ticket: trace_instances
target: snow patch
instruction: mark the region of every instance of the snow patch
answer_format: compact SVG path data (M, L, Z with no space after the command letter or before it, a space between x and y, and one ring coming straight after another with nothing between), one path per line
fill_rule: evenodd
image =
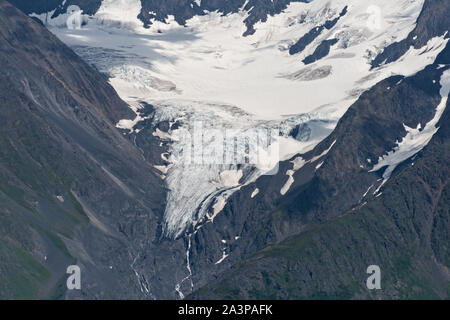
M410 158L422 150L430 141L438 129L437 125L446 107L448 96L450 92L450 70L445 70L440 80L441 87L440 94L442 98L440 103L436 109L435 115L432 120L429 121L421 131L420 123L416 128L411 128L405 125L403 126L407 132L407 134L401 142L397 141L397 146L386 154L380 157L377 164L368 172L375 172L384 167L387 167L383 174L383 181L374 194L378 193L381 188L389 179L397 166L404 161Z
M257 188L255 188L251 195L252 200L256 195L260 194L259 193L259 189Z
M103 0L100 7L95 16L99 24L114 27L128 28L133 30L139 27L143 27L143 23L137 18L141 10L141 0Z
M283 12L255 25L255 34L242 38L247 26L242 22L249 16L244 10L224 16L215 11L189 19L186 27L178 25L172 15L164 22L155 21L149 30L136 18L142 8L139 0L104 0L97 14L89 18L81 30L68 30L66 24L67 15L53 20L46 14L39 16L60 39L71 47L87 61L111 76L110 82L122 99L128 102L136 113L136 119L121 120L116 126L136 134L135 125L145 119L134 106L139 100L152 104L155 109L153 127L160 121L182 119L180 129L166 133L156 130L154 134L164 140L174 160L170 169L159 167L168 173L165 182L169 190L165 215L165 233L169 236L177 237L194 221L199 221L206 216L213 217L221 211L228 198L242 186L249 184L269 171L267 167L247 165L199 165L177 162L178 156L189 149L190 141L183 140L183 130L191 130L196 121L213 124L218 128L236 128L242 131L258 128L280 128L280 137L264 151L269 164L273 163L271 149L279 149L278 162L311 150L331 132L340 118L361 93L392 74L411 75L429 65L447 42L442 38L435 38L423 49L411 49L399 61L371 70L370 59L388 45L405 38L413 30L424 1L397 0L380 0L376 3L387 12L379 29L373 30L367 26L367 2L356 0L315 1L308 3L291 3ZM350 9L332 29L322 34L300 54L291 57L288 49L297 40L313 28L336 16L347 4ZM306 67L300 61L312 53L322 41L335 36L340 41L331 48L329 56ZM307 124L311 130L310 134L297 140L289 135L298 124ZM222 180L221 172L242 170L242 176L236 185L236 176ZM293 174L284 188L287 193L293 182ZM292 168L294 172L307 162L300 162ZM207 147L214 148L212 141Z
M258 22L255 26L256 34L246 37L241 37L246 28L244 21L249 13L242 11L224 16L216 11L187 20L187 27L178 25L172 16L164 22L154 21L151 29L145 29L137 18L141 9L140 0L105 0L97 14L89 19L88 24L81 30L52 29L68 45L98 47L100 43L103 49L115 51L114 57L123 56L125 61L119 65L100 61L109 70L101 70L108 72L114 71L115 77L111 81L124 99L138 96L158 100L182 98L186 100L207 101L214 97L215 101L237 106L249 113L264 119L280 119L285 115L305 113L325 107L330 117L339 118L359 96L356 92L362 92L392 73L404 74L419 71L429 62L426 56L435 57L438 43L433 44L433 49L425 52L411 50L403 59L404 65L395 70L396 63L375 71L371 69L367 56L369 52L376 54L389 44L402 39L413 29L424 0L417 1L403 0L395 1L379 0L377 4L389 13L379 30L371 30L367 25L367 3L355 0L337 0L324 4L321 0L308 3L292 3L280 14L268 17L266 22ZM330 31L322 34L299 55L291 56L287 49L299 38L313 28L336 16L347 4L350 9ZM300 60L313 53L318 44L332 36L339 39L338 45L332 47L328 57L316 62L303 71L290 77L279 76L292 74L293 70L305 69ZM326 88L327 95L318 94L317 88ZM362 83L357 82L369 75L374 75ZM132 64L127 62L129 56L133 57ZM98 59L110 59L107 54ZM302 23L294 23L304 16ZM104 29L105 25L118 28ZM305 81L296 81L299 76Z

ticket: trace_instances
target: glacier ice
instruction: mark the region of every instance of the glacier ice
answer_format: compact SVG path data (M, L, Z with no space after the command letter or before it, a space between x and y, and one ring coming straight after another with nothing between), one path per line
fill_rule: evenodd
M137 135L136 124L146 119L139 113L139 104L143 101L154 106L153 128L163 121L180 124L177 128L165 132L155 129L153 134L167 142L169 149L168 154L161 155L167 164L156 166L169 190L165 215L165 234L176 238L190 228L197 228L201 223L210 222L223 210L230 196L244 185L251 183L267 172L267 168L247 163L205 163L201 165L191 162L180 161L180 157L192 146L186 132L192 132L196 123L201 122L207 128L223 130L232 129L244 133L257 129L280 131L276 141L262 150L270 161L270 147L279 151L279 160L292 160L294 168L288 176L288 183L292 183L293 174L304 162L298 155L310 150L333 130L338 120L361 93L383 79L394 74L411 75L429 65L447 42L442 38L435 38L425 50L411 48L399 61L371 70L370 59L388 45L405 38L414 27L424 1L397 0L378 0L377 4L381 10L376 29L366 21L372 17L366 2L355 0L315 1L308 3L292 3L283 12L255 25L255 34L242 38L246 27L243 22L248 15L245 10L224 16L215 12L190 19L185 27L177 24L172 17L165 22L155 21L151 29L145 29L137 16L141 8L140 1L105 0L95 16L89 18L82 29L68 29L66 23L67 15L51 19L48 14L34 15L47 23L52 31L87 61L109 76L111 84L136 113L135 119L122 119L116 126ZM346 5L349 12L332 28L324 32L299 54L291 57L288 47L311 29L338 15ZM339 39L328 56L306 67L300 61L313 52L322 41L333 38ZM205 150L219 150L220 146L212 140L204 143ZM300 125L303 131L294 138L289 134ZM241 141L241 145L249 145L248 141ZM408 129L414 136L415 129ZM285 185L285 193L291 185Z

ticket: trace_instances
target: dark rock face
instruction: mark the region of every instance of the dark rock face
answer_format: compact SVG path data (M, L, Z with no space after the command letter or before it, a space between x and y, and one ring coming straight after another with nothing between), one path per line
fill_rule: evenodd
M72 5L76 5L80 7L83 11L84 14L92 15L96 13L100 7L102 0L69 0L62 3L58 6L57 6L55 11L53 15L51 16L54 18L61 14L63 14L67 12L67 8Z
M199 6L195 0L141 0L142 9L138 17L144 24L145 27L150 27L152 18L158 21L165 22L169 15L172 15L179 24L184 25L187 20L197 15L204 15L206 11L218 11L224 15L237 12L241 9L248 11L249 15L244 22L247 26L247 30L243 36L255 33L254 26L257 22L266 21L268 16L281 13L291 2L307 2L307 0L250 0L245 6L246 0L203 0ZM62 0L37 0L32 2L25 0L11 0L10 2L27 14L34 13L40 14L55 10L53 18L65 12L70 5L77 5L87 14L91 15L95 14L100 7L102 0L69 0L65 2Z
M159 231L165 206L166 193L163 182L150 163L143 158L140 150L114 126L118 120L136 117L100 74L90 67L42 26L2 0L0 5L0 109L0 238L3 244L0 249L0 298L7 298L156 298L176 298L175 286L178 274L184 271L185 250L183 241L161 241ZM82 272L82 290L68 292L65 285L67 265L78 264Z
M222 232L224 238L239 233L241 238L231 246L228 266L218 278L192 294L189 299L312 299L439 298L448 299L449 267L448 232L450 177L449 102L440 122L440 129L426 148L416 156L397 168L393 176L376 197L373 193L377 186L378 174L369 172L371 166L365 161L370 158L375 164L379 156L392 148L396 140L404 136L402 123L408 123L412 126L429 121L433 116L434 109L441 101L439 84L433 84L432 79L438 79L446 69L434 64L413 77L405 78L394 77L381 82L362 96L348 111L332 134L309 155L304 155L304 160L318 154L335 142L333 147L324 158L302 168L294 175L295 181L286 197L276 195L284 181L271 180L272 185L267 184L264 177L235 196L226 210L226 217L218 223L222 229L213 231L202 230L196 242L209 243L212 234ZM367 267L373 264L380 265L383 274L382 291L369 291L365 286ZM247 199L255 186L261 189L257 205ZM291 167L286 164L281 166L281 174ZM320 160L324 162L319 169L314 168Z
M33 1L23 0L9 0L9 2L24 12L28 14L33 13L39 14L49 12L53 10L59 6L63 3L63 0L37 0Z
M399 42L394 43L384 49L372 62L372 67L374 68L384 64L390 63L397 60L407 52L412 47L419 49L426 45L429 40L435 37L445 36L448 40L450 36L449 32L450 28L450 19L447 18L450 16L450 4L448 1L432 0L426 0L421 13L417 21L415 29L409 34L407 38Z
M292 55L300 53L320 35L324 29L329 30L333 28L340 19L342 17L347 13L348 7L346 6L341 12L338 17L331 20L326 21L323 25L317 26L312 29L298 40L296 43L289 48L289 53ZM326 42L323 46L327 46ZM330 39L326 41L331 41ZM328 48L329 51L329 45Z

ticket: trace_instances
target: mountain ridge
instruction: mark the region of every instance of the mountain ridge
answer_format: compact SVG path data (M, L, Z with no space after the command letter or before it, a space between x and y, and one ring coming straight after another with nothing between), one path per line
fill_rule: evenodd
M185 25L187 20L199 15L204 15L206 11L211 12L216 11L224 15L238 12L241 10L248 12L248 17L243 21L247 28L243 35L244 36L253 34L256 30L252 27L258 22L265 22L268 16L277 14L286 9L287 5L293 2L309 2L306 0L229 0L224 1L212 0L204 0L200 1L192 0L138 0L134 3L141 5L141 7L138 17L147 29L153 25L153 21L157 21L165 23L169 16L173 16L175 21L181 25ZM53 12L50 18L56 18L60 15L65 13L70 6L75 5L89 15L94 15L99 9L104 1L100 0L88 1L90 0L54 0L50 2L43 0L36 1L32 4L25 0L11 0L11 2L27 14L40 14L49 12Z
M221 212L208 211L201 222L195 221L175 236L165 233L166 211L171 192L187 192L169 183L171 166L172 134L198 115L188 102L161 105L136 97L133 104L122 101L114 90L122 74L99 73L103 62L109 61L133 80L142 79L161 90L179 90L178 84L154 77L146 79L146 69L126 69L128 63L141 63L142 68L165 60L160 55L143 63L138 54L126 56L127 41L117 50L86 46L73 46L77 53L94 66L90 66L42 25L0 0L0 109L2 133L0 137L0 237L5 245L0 248L0 298L110 299L237 299L241 298L282 299L387 299L448 298L448 191L448 101L438 122L439 130L435 133L427 127L440 113L436 108L442 100L441 83L450 63L450 48L442 31L450 25L444 14L432 15L439 2L426 0L414 30L407 39L422 30L421 45L415 48L418 53L407 63L430 64L412 75L389 75L361 92L352 93L355 100L334 127L333 120L289 116L280 126L298 143L319 139L311 148L280 161L278 173L247 181L225 200ZM89 16L100 8L100 1L62 1L32 3L14 0L27 13L65 14L68 5L79 5ZM204 179L211 178L215 184L212 193L200 194L201 205L209 210L218 204L222 194L214 175L202 168L199 175L187 187L188 191L200 187ZM198 103L203 119L213 126L221 124L222 118L207 117L216 111L237 113L230 122L248 121L249 115L235 107ZM367 265L377 263L382 267L384 292L370 293L364 286ZM68 264L80 264L84 279L81 291L66 291L65 270ZM341 9L341 0L335 9L317 7L322 15L316 22L332 28L343 21L328 20L341 12L342 19L360 14ZM324 32L292 57L296 70L293 79L304 71L300 56L313 53L329 34ZM377 77L408 55L392 53L388 44L385 50L392 59L375 67L367 77ZM257 42L250 44L257 51L274 34L263 23L256 33ZM278 54L286 56L301 36L293 31L288 42L271 47ZM235 11L244 1L202 1L202 5ZM309 70L313 73L334 59L351 59L347 56L318 55ZM247 25L248 39L252 39L251 23L273 14L264 6L268 1L249 1L263 5ZM185 38L164 31L162 36L182 47L199 37L194 33ZM127 39L129 32L104 23L99 39L109 33ZM352 45L344 20L336 47ZM83 36L83 28L67 34L58 27L50 30L65 40L74 35ZM171 1L157 14L163 21L180 1ZM430 52L447 43L434 62L429 60ZM158 34L145 34L140 41L162 41ZM190 16L182 5L178 17L180 25ZM220 59L222 51L215 49L199 52ZM291 1L274 1L275 13ZM416 138L431 132L432 140L419 143ZM149 11L160 1L146 1ZM242 177L252 176L252 168L242 173ZM425 23L433 16L437 18L436 24ZM177 107L184 112L185 117L178 117ZM318 80L312 76L302 84ZM181 198L180 205L187 206L186 199ZM303 24L300 16L294 23Z

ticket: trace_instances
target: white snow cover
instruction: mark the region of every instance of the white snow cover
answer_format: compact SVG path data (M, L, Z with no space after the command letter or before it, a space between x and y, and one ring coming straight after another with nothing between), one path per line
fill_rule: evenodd
M227 198L241 186L253 182L262 174L267 173L267 168L249 165L186 165L177 158L188 146L189 142L183 138L182 131L190 131L196 122L210 123L215 128L234 128L245 132L254 128L280 129L282 135L265 150L270 161L270 148L279 150L279 160L286 160L312 149L332 131L339 119L362 92L384 78L394 74L411 75L430 64L446 43L443 37L432 39L426 47L418 50L412 49L396 62L370 71L370 60L387 45L405 38L413 28L425 0L382 0L372 1L350 0L318 0L308 3L293 3L282 13L255 25L255 35L241 37L246 28L243 21L249 14L244 11L224 16L214 12L187 20L187 27L179 26L171 16L165 23L155 21L149 30L136 18L141 8L140 0L105 0L95 17L83 16L87 23L79 29L71 30L66 26L67 14L51 20L51 14L35 15L48 24L52 32L98 69L111 75L110 81L121 97L131 105L136 114L134 120L121 120L117 126L135 133L134 127L142 118L139 113L139 101L149 102L156 107L155 121L181 119L179 129L164 133L156 131L155 135L169 141L173 160L171 166L157 168L166 174L165 182L170 190L167 201L165 233L171 236L179 236L189 225L206 218L210 220L223 209ZM346 5L349 12L330 30L326 30L300 54L289 56L289 47L311 29L337 16ZM313 52L322 41L334 38L340 39L325 58L305 67L301 61ZM298 141L288 135L298 124L307 124L312 133ZM221 173L242 171L241 185L235 185L222 180ZM214 148L214 143L209 141L206 147Z
M136 132L134 128L139 122L148 119L148 117L142 117L139 113L140 105L136 103L130 102L129 105L132 110L136 113L136 115L135 119L131 120L132 119L123 119L119 121L115 126L120 129L129 130L131 134L132 132Z
M295 181L293 177L294 171L292 170L288 170L286 174L287 176L288 174L288 179L286 183L283 186L280 191L281 196L282 195L285 195L289 190L292 185Z
M223 186L226 187L231 187L239 185L239 180L242 178L243 174L242 170L226 170L220 173L220 175L221 181Z
M217 265L222 263L229 255L225 253L227 252L224 250L223 253L222 257L215 263Z
M259 194L259 189L257 188L255 188L251 195L251 198L253 198Z
M385 184L397 166L404 161L410 158L419 152L427 145L439 128L436 126L438 123L446 107L448 98L450 91L450 70L446 70L443 74L440 80L441 87L440 94L442 98L440 104L437 106L435 115L432 120L429 121L421 131L420 123L417 128L411 128L405 125L404 126L407 134L402 141L398 142L396 147L385 155L379 158L378 162L370 172L374 172L379 170L384 167L388 166L382 175L384 180L381 185L374 193L375 195L380 190L381 186Z
M280 192L281 195L285 195L288 192L292 185L295 181L294 177L293 177L296 171L297 171L306 164L314 162L320 159L326 155L328 154L328 153L336 143L336 139L330 146L329 148L324 151L319 155L314 157L307 161L306 161L301 157L300 156L291 161L292 164L293 162L293 169L286 172L288 179L281 189ZM323 162L322 162L316 166L316 170L318 170L323 164Z
M82 14L83 12L84 11L80 10L78 6L70 6L67 11L70 15L67 19L67 23L66 24L68 29L81 29L81 27L83 23L83 18Z
M140 0L103 0L101 6L96 14L96 18L103 24L110 24L122 27L128 27L133 29L142 26L142 22L140 22L137 18L140 12L141 7Z

